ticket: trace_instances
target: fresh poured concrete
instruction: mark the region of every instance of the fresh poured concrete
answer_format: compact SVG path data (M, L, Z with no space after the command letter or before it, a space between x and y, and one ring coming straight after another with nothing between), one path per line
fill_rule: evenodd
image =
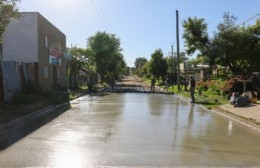
M217 114L206 110L200 106L193 104L174 95L138 94L114 94L103 96L90 97L86 96L72 102L72 109L60 116L59 117L5 150L0 152L0 167L93 167L114 166L119 167L124 166L128 167L137 166L143 167L164 166L199 166L203 167L212 166L260 166L260 134L229 119L227 119Z

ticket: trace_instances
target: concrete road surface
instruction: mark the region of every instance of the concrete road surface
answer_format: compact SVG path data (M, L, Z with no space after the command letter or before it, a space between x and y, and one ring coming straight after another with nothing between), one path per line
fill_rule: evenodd
M72 109L66 112L50 123L42 127L5 150L0 152L0 167L93 167L114 166L119 167L123 166L130 167L138 166L142 167L173 166L200 166L204 167L211 166L260 166L260 137L259 133L242 126L234 121L227 119L216 113L210 112L198 105L191 104L175 95L137 94L115 94L90 97L86 96L72 102Z

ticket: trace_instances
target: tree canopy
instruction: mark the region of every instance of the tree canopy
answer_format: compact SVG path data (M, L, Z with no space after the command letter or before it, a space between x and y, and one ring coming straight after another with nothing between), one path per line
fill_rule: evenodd
M145 66L148 61L146 58L142 57L137 57L139 58L136 58L134 65L135 65L134 72L134 73L140 77L144 77L142 76L146 75L145 73L145 69L146 67Z
M94 55L93 51L89 49L75 48L71 48L70 51L69 51L72 56L72 70L76 72L77 74L81 67L82 68L86 68L90 70L95 70L94 63Z
M168 73L171 73L176 74L177 72L177 53L172 54L175 56L169 56L165 58L167 62L168 66ZM184 63L184 62L188 61L188 56L187 58L185 52L180 52L180 61L179 59L180 63Z
M16 9L16 5L19 1L20 3L20 0L0 0L0 17L1 15L0 20L0 43L2 43L2 36L9 22L10 22L11 18L17 18L19 15L17 7Z
M209 40L208 38L207 28L207 24L204 19L200 19L196 18L197 17L191 18L189 17L188 19L183 21L183 25L184 31L183 37L185 41L187 54L189 55L193 54L196 50L198 50L202 53L204 53L206 49L207 44Z
M147 59L143 57L140 57L136 58L135 62L134 65L135 63L135 68L139 68L144 66L146 64L147 60Z
M166 75L167 74L168 66L166 59L163 58L163 53L161 49L158 49L153 52L155 53L152 53L150 63L150 71L152 75L156 78L162 77Z
M259 43L260 37L254 34L253 30L257 29L257 24L252 27L256 28L246 27L241 27L236 24L236 17L228 15L230 13L225 13L223 17L223 22L218 25L218 31L212 40L212 44L211 45L214 49L212 53L215 52L216 55L212 54L212 58L218 63L224 66L228 66L232 72L236 73L239 72L250 72L259 70L259 65L260 60L259 56L260 52L260 45ZM258 29L260 28L258 24Z
M126 64L124 60L123 54L121 52L122 50L120 46L120 39L115 36L117 35L113 34L109 34L105 32L97 32L95 35L88 38L87 45L88 48L93 51L95 60L96 67L96 71L103 77L106 78L113 77L117 78L120 75L124 74L126 70Z
M260 21L258 20L255 25L250 26L246 27L237 25L236 22L237 18L233 16L228 13L224 13L223 20L217 27L218 32L215 32L213 37L209 38L207 34L207 25L203 19L189 18L183 22L184 32L184 37L186 45L186 49L188 54L193 54L196 50L200 51L200 55L206 57L205 61L206 59L212 65L217 63L223 66L228 66L230 70L234 73L246 72L259 71L260 61L260 56L259 58L260 50L260 38L259 34L260 30Z

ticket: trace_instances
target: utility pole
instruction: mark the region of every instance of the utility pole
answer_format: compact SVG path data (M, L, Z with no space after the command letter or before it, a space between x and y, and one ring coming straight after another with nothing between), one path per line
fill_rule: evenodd
M178 10L176 10L176 30L177 46L177 80L178 90L180 90L180 61L179 46L179 19Z
M173 49L173 45L171 45L171 49L172 63L172 72L174 75L174 56Z

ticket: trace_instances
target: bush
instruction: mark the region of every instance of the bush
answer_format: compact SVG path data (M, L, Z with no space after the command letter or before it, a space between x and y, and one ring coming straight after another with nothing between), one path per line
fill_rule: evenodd
M166 84L162 81L158 83L158 86L164 86Z
M234 91L234 87L237 82L238 81L234 78L230 78L232 79L226 80L225 84L222 89L222 90L224 93L228 93Z
M204 91L208 90L207 82L203 82L202 80L200 81L198 81L196 85L196 88L199 90L204 90Z
M204 81L200 81L196 84L196 88L199 90L207 91L211 93L224 96L225 94L229 93L231 89L233 86L233 80L227 80L217 79L215 80L211 80L203 82Z

